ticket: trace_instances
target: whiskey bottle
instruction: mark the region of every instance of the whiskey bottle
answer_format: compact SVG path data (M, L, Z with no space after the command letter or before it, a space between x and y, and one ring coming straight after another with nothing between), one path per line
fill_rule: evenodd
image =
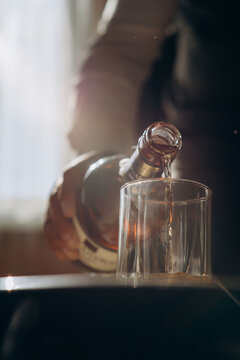
M116 269L118 240L118 232L120 189L123 184L130 181L143 178L154 178L163 176L169 177L169 173L170 165L175 158L182 144L180 132L173 125L163 122L157 122L148 127L138 141L138 143L130 158L122 154L109 156L102 158L91 164L86 172L82 185L77 197L77 214L73 219L75 227L79 237L79 261L85 265L95 270L102 271L113 271Z

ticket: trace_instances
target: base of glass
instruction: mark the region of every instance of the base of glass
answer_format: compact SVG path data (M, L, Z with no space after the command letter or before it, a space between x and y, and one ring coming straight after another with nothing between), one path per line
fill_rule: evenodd
M161 273L147 274L131 273L126 274L117 274L116 277L118 281L124 281L128 284L139 285L139 286L143 285L147 285L151 286L152 285L157 286L158 284L162 286L162 285L171 286L204 286L212 282L212 278L211 274L207 274L195 275L184 273Z

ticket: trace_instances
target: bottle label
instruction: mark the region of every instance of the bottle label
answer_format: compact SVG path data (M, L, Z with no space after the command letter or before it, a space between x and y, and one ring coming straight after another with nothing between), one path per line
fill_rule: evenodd
M116 271L117 261L117 252L113 250L107 249L104 248L95 242L91 239L90 239L81 226L76 216L72 219L79 238L79 261L85 265L95 270L102 271Z

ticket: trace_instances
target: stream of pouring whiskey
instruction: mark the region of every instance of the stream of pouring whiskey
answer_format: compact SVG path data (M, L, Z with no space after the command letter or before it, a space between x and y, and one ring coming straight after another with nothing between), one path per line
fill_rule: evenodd
M165 247L165 257L166 255L165 264L165 272L171 273L175 269L173 269L172 248L172 237L173 233L172 229L173 211L173 202L174 200L171 182L168 183L166 187L165 192L165 201L166 201L168 217L167 222L167 238L164 243ZM169 160L167 159L165 163L164 169L163 173L164 173L165 178L170 179L171 177L171 164Z

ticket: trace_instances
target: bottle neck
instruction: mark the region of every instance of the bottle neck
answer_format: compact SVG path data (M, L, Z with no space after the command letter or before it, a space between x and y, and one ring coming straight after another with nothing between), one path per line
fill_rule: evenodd
M129 181L136 180L140 178L146 178L159 177L164 173L169 173L170 165L175 158L182 145L181 135L177 129L173 125L162 122L158 122L151 125L147 128L139 139L136 149L128 161L126 161L120 165L120 175L124 181Z
M121 166L120 165L120 170L119 174L126 182L144 178L160 177L162 175L163 171L163 166L158 167L150 165L143 159L139 150L138 146L137 146L131 157Z

